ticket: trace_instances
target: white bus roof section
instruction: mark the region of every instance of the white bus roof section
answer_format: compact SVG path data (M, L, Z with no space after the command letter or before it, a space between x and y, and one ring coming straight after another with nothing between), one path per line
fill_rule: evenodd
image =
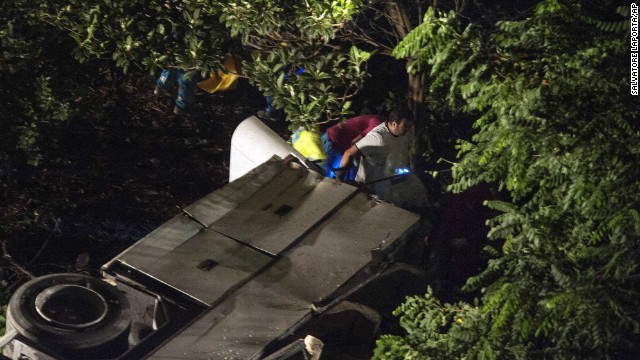
M255 116L251 116L240 123L236 128L232 136L230 150L229 181L234 181L271 158L274 155L284 159L291 154L304 162L304 156L292 147L292 146Z
M179 214L142 239L104 266L106 272L115 263L154 279L207 307L203 315L150 355L155 359L245 359L260 351L268 344L307 315L311 304L331 298L333 293L371 262L373 248L384 249L407 237L419 219L417 215L384 202L373 200L353 186L326 178L300 165L274 158L236 180L206 196L185 209L193 218Z
M295 163L288 164L275 158L236 181L212 193L185 209L193 218L179 214L119 255L106 266L117 261L159 281L209 307L219 301L220 297L247 277L257 272L283 250L296 241L358 190L354 187L328 179ZM203 271L201 267L208 264L209 270Z
M311 228L353 194L357 188L323 177L317 173L297 166L283 168L281 172L256 192L253 196L237 206L211 225L212 229L233 238L252 245L274 255L278 254Z
M264 347L309 314L311 304L331 297L332 293L372 261L371 252L374 248L384 249L407 236L418 221L418 216L390 204L369 199L367 194L359 192L343 192L341 187L354 188L349 185L337 183L325 178L316 187L325 198L339 197L338 206L319 222L309 228L294 245L284 250L265 268L229 294L219 303L209 309L205 314L151 355L151 359L246 359L262 351ZM270 230L287 237L288 231L264 223L269 218L265 217L256 223L266 237L270 237ZM298 197L297 209L313 209L313 204L319 204L318 199L309 192L306 196ZM280 177L289 179L300 178L293 167L280 172ZM263 194L257 190L256 208L265 201L257 201ZM265 169L276 165L270 162L255 170ZM225 222L225 231L231 229L234 222ZM275 222L285 227L292 226L293 222ZM335 192L330 191L324 186L336 186ZM235 213L231 210L222 220ZM238 210L238 215L247 215L244 211ZM270 181L263 190L274 184ZM237 233L246 234L248 229Z

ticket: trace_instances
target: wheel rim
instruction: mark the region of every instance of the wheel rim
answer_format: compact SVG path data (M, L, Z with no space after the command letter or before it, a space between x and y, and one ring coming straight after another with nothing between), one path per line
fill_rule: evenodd
M108 304L104 297L94 290L82 286L65 284L59 284L47 288L38 294L35 300L35 307L37 312L40 317L50 324L59 327L69 329L84 329L99 323L107 317L108 309Z

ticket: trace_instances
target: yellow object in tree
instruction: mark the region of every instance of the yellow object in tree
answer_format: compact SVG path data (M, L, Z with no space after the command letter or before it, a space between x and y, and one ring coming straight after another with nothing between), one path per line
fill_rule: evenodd
M306 130L303 128L299 128L292 136L292 146L308 159L312 161L326 160L327 156L323 148L320 131L318 129L310 130Z
M213 93L221 91L225 91L231 89L236 89L238 76L238 70L240 67L236 59L231 55L227 55L223 61L223 65L226 70L226 72L219 70L210 74L210 77L197 83L197 86L209 93Z

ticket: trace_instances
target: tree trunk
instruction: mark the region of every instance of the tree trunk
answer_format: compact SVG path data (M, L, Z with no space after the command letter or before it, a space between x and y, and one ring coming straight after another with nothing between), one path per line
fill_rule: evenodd
M412 112L414 117L413 139L413 151L412 158L422 155L429 146L421 137L424 132L427 124L425 96L425 85L427 77L427 73L421 72L416 74L408 73L408 101L407 105ZM417 24L412 23L406 3L402 1L390 0L386 4L386 12L392 27L399 41L406 37L407 35ZM415 59L407 59L406 68L409 69ZM411 164L416 164L413 160Z
M428 122L427 115L427 109L425 99L425 91L427 74L423 72L418 73L408 73L408 108L412 111L414 118L413 137L414 141L413 146L413 156L420 156L428 149L428 145L422 138ZM413 61L413 60L407 60L407 68L409 68Z

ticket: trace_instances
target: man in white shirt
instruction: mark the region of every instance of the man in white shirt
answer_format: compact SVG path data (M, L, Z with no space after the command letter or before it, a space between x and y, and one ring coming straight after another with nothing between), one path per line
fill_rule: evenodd
M408 134L413 124L411 114L405 109L404 111L395 111L390 114L386 121L374 128L364 137L344 152L340 166L343 171L347 170L352 166L354 157L360 156L361 158L355 182L368 185L369 190L377 195L382 199L395 203L392 188L392 181L388 177L393 177L398 169L406 169L409 165L409 138Z

